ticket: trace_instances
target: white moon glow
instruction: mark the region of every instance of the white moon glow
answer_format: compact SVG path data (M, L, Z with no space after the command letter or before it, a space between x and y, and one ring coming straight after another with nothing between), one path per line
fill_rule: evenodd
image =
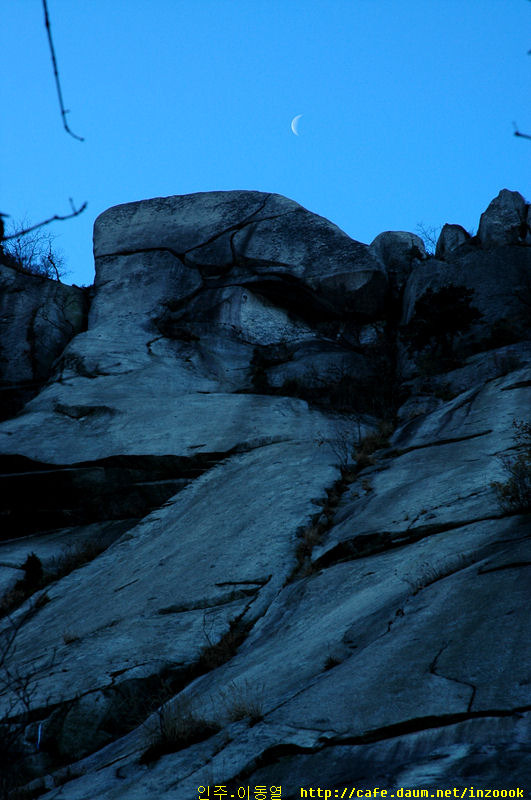
M293 133L298 136L298 123L300 119L300 118L304 115L300 114L294 117L291 123L291 128Z

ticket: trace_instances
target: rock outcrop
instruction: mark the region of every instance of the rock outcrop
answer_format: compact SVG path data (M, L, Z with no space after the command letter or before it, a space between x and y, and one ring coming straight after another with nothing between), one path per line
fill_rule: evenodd
M437 241L435 253L436 258L445 259L449 257L464 244L470 241L471 237L469 233L460 225L446 223L442 228Z
M386 231L376 236L369 248L371 253L384 265L395 293L399 293L402 289L410 274L415 263L428 257L421 237L411 233L400 231Z
M71 339L86 327L87 304L86 292L76 286L69 286L40 276L25 274L3 263L0 257L0 420L16 414L51 375L54 362Z
M477 236L482 247L486 248L517 244L528 243L530 230L528 223L529 206L520 193L503 189L490 204L486 211L481 216Z
M531 495L531 446L525 442L531 404L531 253L521 232L514 240L512 202L521 220L529 209L504 190L483 216L479 238L469 239L448 225L435 259L413 233L384 232L369 247L351 239L331 223L278 195L238 191L160 198L111 208L95 221L96 276L86 330L76 329L56 347L48 382L23 409L0 425L0 459L3 464L0 557L0 725L7 735L4 782L47 799L198 797L198 787L281 787L284 800L300 797L300 788L372 788L523 787L531 765L525 742L530 717L526 585L529 563L530 506L511 495L511 466L518 457L524 486ZM481 317L450 340L442 357L435 331L419 351L403 333L416 317L418 299L447 285L470 290ZM57 302L42 294L41 307Z

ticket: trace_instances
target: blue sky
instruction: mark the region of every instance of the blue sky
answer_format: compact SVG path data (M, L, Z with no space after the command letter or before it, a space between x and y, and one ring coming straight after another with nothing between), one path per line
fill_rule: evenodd
M11 0L3 5L0 44L3 57L1 147L2 156L0 210L16 220L25 217L35 222L70 210L68 198L89 207L79 218L50 226L70 272L64 280L84 285L93 281L92 226L96 216L111 205L154 197L214 190L247 189L282 193L337 224L355 239L368 243L382 230L411 230L455 221L475 231L480 214L502 187L519 191L530 200L531 141L513 136L513 119L521 130L531 134L531 3L527 0L111 0L47 0L70 128L86 138L82 144L66 134L62 127L40 0ZM300 113L299 137L291 132L290 121Z

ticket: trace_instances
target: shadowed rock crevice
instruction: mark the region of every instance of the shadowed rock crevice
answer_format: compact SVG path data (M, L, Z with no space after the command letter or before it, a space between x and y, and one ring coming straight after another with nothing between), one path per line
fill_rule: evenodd
M199 476L227 457L227 453L202 453L188 458L175 456L115 456L103 459L66 465L46 464L17 456L4 456L0 458L2 501L0 512L3 539L74 525L82 525L97 521L140 518L161 505ZM71 406L57 411L81 422L113 413L106 406Z
M364 744L396 738L408 734L450 726L474 719L517 717L531 711L531 704L509 709L498 709L494 708L478 711L466 711L458 713L446 714L408 719L389 726L371 730L359 736L342 736L327 738L324 747L330 747L339 744L343 745Z
M335 564L363 558L393 549L403 547L431 536L463 528L471 523L498 519L499 514L472 520L458 520L454 522L441 525L420 525L406 532L381 531L363 534L342 541L314 560L313 565L314 569L320 569L329 567Z

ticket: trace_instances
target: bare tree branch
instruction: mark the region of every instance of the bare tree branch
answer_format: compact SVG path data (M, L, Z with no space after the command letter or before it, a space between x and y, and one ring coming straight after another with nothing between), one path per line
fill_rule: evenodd
M84 141L84 137L79 136L72 132L69 127L65 116L70 112L64 108L62 93L57 65L51 31L50 23L47 5L47 0L42 0L44 12L45 22L50 48L52 62L57 89L61 113L65 130L74 138L80 141Z
M518 129L516 122L513 121L514 135L519 137L531 139L531 135L525 134L520 132Z
M70 202L73 209L72 213L64 216L56 215L48 219L28 228L3 237L2 241L6 241L12 239L22 236L36 229L49 224L54 221L63 221L77 216L85 210L87 206L87 201L80 208L76 210L70 197Z

